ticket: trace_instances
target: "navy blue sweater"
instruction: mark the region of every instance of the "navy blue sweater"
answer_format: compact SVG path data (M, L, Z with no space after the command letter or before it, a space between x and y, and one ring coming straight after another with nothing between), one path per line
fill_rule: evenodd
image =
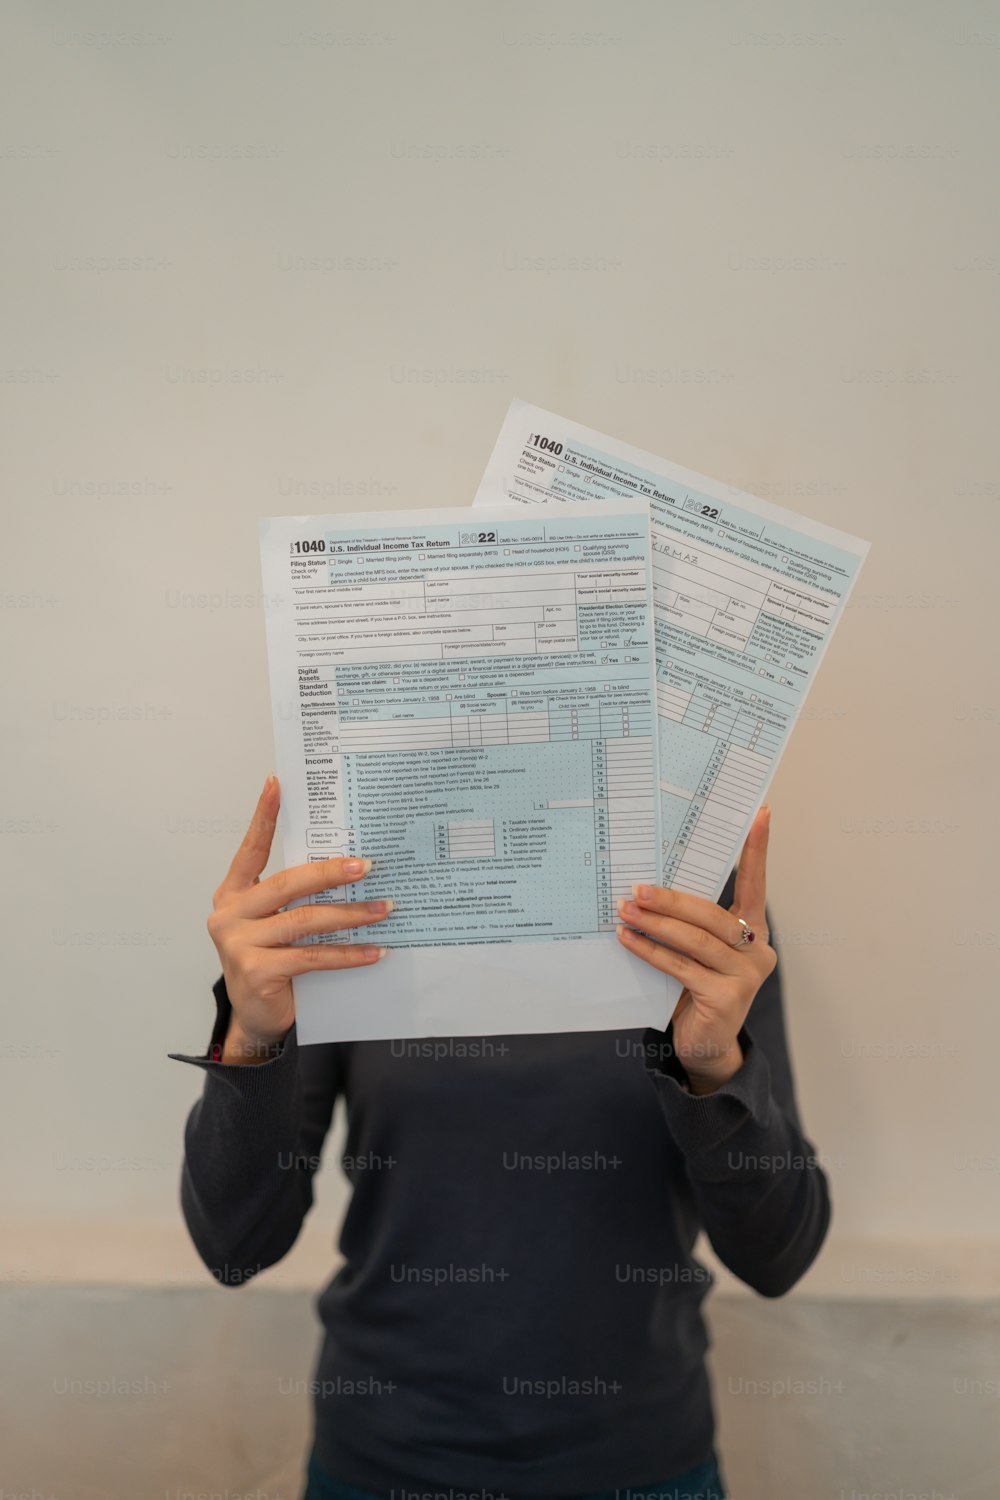
M312 1381L317 1458L337 1478L381 1494L416 1484L527 1497L652 1485L707 1459L715 1439L712 1395L704 1359L708 1338L701 1307L713 1277L691 1253L700 1226L724 1265L763 1296L780 1297L800 1278L820 1250L831 1217L828 1181L800 1124L785 1035L779 962L757 995L739 1038L745 1059L734 1077L710 1096L690 1094L666 1029L297 1045L294 1026L276 1058L256 1066L223 1065L206 1055L169 1054L204 1069L204 1087L187 1120L180 1200L194 1246L223 1285L240 1287L289 1251L312 1203L312 1183L338 1096L346 1102L348 1134L342 1165L354 1188L339 1240L344 1262L317 1300L326 1335ZM220 975L213 1043L224 1038L231 1007ZM733 874L719 904L732 903Z

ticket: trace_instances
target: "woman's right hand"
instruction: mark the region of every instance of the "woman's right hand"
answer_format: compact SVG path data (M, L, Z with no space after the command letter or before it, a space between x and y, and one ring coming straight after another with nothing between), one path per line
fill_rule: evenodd
M268 1061L290 1029L295 1017L291 977L316 970L350 968L377 963L387 950L381 946L320 943L292 946L294 940L381 921L392 911L392 901L360 903L309 903L283 911L289 901L357 881L370 871L371 859L333 858L285 869L259 881L269 857L281 798L277 778L272 776L265 784L246 835L215 895L206 926L219 954L232 1011L222 1055L222 1062L251 1063Z

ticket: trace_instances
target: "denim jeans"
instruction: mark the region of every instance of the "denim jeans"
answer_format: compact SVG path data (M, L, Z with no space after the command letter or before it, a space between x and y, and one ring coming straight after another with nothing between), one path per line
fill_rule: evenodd
M717 1454L714 1450L708 1461L668 1480L631 1489L621 1489L568 1497L551 1497L551 1500L727 1500ZM310 1454L307 1473L308 1481L301 1500L386 1500L386 1498L337 1480L319 1467L314 1454ZM408 1489L446 1494L449 1487L436 1482L408 1482ZM510 1496L507 1500L517 1500L517 1496Z

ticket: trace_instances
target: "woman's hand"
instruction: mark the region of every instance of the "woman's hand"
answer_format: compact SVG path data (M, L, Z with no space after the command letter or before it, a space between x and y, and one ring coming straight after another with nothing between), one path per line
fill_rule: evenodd
M233 1012L223 1050L223 1062L263 1062L273 1055L295 1021L291 976L319 969L339 969L377 963L387 950L380 946L319 943L291 947L293 940L381 921L392 911L392 901L308 904L282 911L283 906L298 898L357 881L370 871L371 860L358 858L333 858L284 869L261 882L259 877L269 858L281 798L277 780L272 775L266 782L247 833L222 883L215 892L207 927L218 951Z
M652 885L634 886L634 901L619 901L620 917L641 932L619 925L618 937L625 947L685 986L673 1014L673 1050L688 1076L694 1094L712 1092L736 1073L744 1058L737 1037L760 985L776 966L778 956L770 945L765 913L766 858L771 810L765 806L758 811L747 837L737 869L733 905L728 914L709 899ZM753 943L734 948L742 930L736 917L743 917L756 934Z

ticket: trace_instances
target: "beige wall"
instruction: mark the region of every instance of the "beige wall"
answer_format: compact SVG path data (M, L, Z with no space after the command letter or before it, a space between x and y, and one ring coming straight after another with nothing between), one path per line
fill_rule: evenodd
M3 627L7 638L2 819L8 866L0 1091L18 1130L3 1167L4 1276L167 1278L197 1273L174 1208L182 1122L201 1077L164 1055L205 1045L216 964L203 919L272 760L255 518L272 513L469 502L510 398L516 394L873 541L871 554L775 784L770 899L782 952L802 1114L834 1182L836 1229L812 1284L970 1294L990 1283L998 1225L995 775L1000 709L994 666L997 499L995 338L1000 250L995 194L995 79L1000 16L970 5L764 7L454 3L338 8L252 4L19 7L10 17L4 94ZM315 1220L286 1273L321 1274L342 1195L330 1165Z

